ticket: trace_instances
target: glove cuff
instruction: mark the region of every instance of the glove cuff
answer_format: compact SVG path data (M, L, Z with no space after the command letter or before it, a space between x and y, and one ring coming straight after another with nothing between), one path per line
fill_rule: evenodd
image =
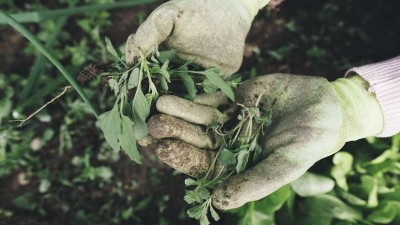
M340 136L345 138L345 141L352 141L379 134L383 129L384 120L382 111L375 95L368 91L369 83L361 77L357 75L346 78L341 78L331 83L333 87L336 91L343 110L344 118Z
M240 0L246 7L251 15L253 20L255 16L256 16L259 10L267 5L271 0Z

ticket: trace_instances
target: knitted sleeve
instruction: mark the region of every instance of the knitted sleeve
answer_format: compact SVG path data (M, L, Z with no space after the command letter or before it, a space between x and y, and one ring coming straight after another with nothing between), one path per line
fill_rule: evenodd
M387 137L392 136L400 132L400 56L381 62L353 68L346 72L346 76L353 74L357 74L364 78L370 85L369 91L375 94L377 99L380 104L384 118L384 127L381 133L376 136L379 137Z

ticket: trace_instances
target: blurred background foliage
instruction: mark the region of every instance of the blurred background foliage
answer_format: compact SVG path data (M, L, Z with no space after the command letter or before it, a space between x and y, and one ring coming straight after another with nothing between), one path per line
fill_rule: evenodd
M17 123L11 121L24 118L61 92L67 83L55 68L30 44L20 35L0 21L0 224L28 225L33 224L197 224L192 220L188 219L185 212L187 207L183 201L185 176L169 168L157 160L151 152L143 152L144 164L139 166L130 161L126 155L114 153L106 143L87 107L74 92L70 91L19 128ZM349 67L383 60L400 54L400 15L398 11L400 3L394 0L341 0L337 1L287 0L273 10L262 10L255 19L247 40L244 61L240 72L248 77L277 72L323 76L331 80L341 77ZM300 180L282 188L268 197L223 214L220 224L263 225L307 225L400 224L400 165L399 161L400 135L385 139L370 138L347 144L342 151L319 162ZM109 0L0 0L0 8L11 14L31 12L35 14L23 14L27 22L23 24L42 41L72 74L77 74L91 63L107 63L107 55L103 40L106 35L118 46L123 46L127 36L135 31L140 23L163 1L131 0L127 7L123 1ZM112 104L112 94L98 78L83 87L99 111L106 111ZM74 7L108 5L108 10L91 9L78 14ZM67 9L55 15L47 13L58 9Z

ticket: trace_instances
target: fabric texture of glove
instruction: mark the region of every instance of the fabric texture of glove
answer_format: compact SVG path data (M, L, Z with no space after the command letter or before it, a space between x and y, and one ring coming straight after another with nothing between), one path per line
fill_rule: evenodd
M250 107L255 105L258 98L262 95L259 106L267 110L272 110L272 124L265 129L265 135L260 138L260 145L263 150L261 162L240 174L231 177L217 187L213 195L213 205L220 209L229 209L239 207L247 202L257 200L266 196L281 187L297 179L303 174L317 161L338 151L343 146L345 142L376 134L382 130L383 120L379 105L372 93L367 91L368 83L358 76L338 80L332 83L323 78L280 74L273 74L252 79L239 86L236 94L238 102ZM218 93L216 97L210 96L200 96L198 101L192 102L173 96L162 96L157 103L157 109L162 113L169 114L160 119L160 115L150 118L149 125L149 131L151 135L161 138L155 146L157 156L172 167L178 170L193 176L199 176L205 174L219 144L214 134L205 134L205 126L213 122L225 121L234 115L228 112L217 110L229 108L220 106L228 103L227 98ZM177 125L176 120L189 121L185 126ZM162 124L170 128L157 129ZM209 99L214 99L212 104L207 104ZM190 137L185 137L191 131Z

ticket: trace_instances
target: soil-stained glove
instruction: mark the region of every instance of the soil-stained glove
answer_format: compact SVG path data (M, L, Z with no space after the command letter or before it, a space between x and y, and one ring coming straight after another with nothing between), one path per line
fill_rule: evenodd
M168 49L175 49L179 57L184 60L194 60L194 62L206 68L213 67L221 68L226 74L232 74L238 70L242 62L245 39L250 28L253 19L259 8L267 4L269 0L173 0L163 4L154 11L138 29L135 34L131 35L126 42L125 56L128 64L132 64L140 55L139 50L143 52L157 48L163 41Z
M340 150L346 142L378 134L383 129L383 116L378 102L373 94L368 91L368 83L359 76L340 79L330 84L325 78L279 74L274 74L255 78L244 83L237 89L237 101L249 107L255 106L257 100L262 93L259 106L267 110L272 110L272 124L265 128L265 135L261 138L259 143L263 150L263 160L256 165L240 174L229 178L215 189L213 195L213 205L220 209L229 209L239 207L247 202L261 199L283 186L297 179L309 169L315 162ZM230 114L219 111L228 107L221 107L227 103L227 99L219 93L217 97L209 96L201 96L195 103L173 96L162 96L157 103L157 109L164 114L151 118L148 125L150 134L159 139L158 143L155 147L157 156L162 160L176 169L193 176L202 176L207 170L219 144L218 139L212 134L205 134L202 125L206 125L212 122L223 122L227 120Z

